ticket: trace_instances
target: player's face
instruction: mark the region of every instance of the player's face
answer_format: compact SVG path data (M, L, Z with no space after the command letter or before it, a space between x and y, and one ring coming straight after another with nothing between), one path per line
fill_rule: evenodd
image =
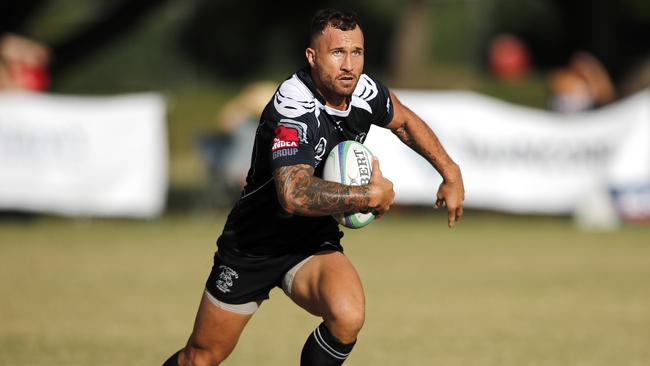
M322 92L340 97L349 97L353 93L364 67L364 39L362 31L358 25L354 30L344 31L328 26L320 36L316 38L311 46L306 52L307 58L315 74L317 87L324 88Z

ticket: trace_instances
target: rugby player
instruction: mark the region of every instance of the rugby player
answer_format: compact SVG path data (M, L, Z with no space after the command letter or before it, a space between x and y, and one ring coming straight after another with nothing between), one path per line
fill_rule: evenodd
M400 140L428 160L443 178L434 207L447 206L449 227L461 218L463 211L464 189L460 169L447 154L432 130L379 81L362 72L364 64L364 35L355 14L331 9L317 11L313 19L310 43L305 53L308 65L282 83L262 113L256 133L251 165L244 190L229 215L217 244L213 268L207 280L192 333L186 346L171 357L164 365L218 365L232 352L244 327L262 302L267 299L272 288L280 286L296 304L324 321L308 337L301 354L301 366L341 365L350 353L364 322L365 300L361 282L355 268L344 254L340 241L343 235L331 214L372 210L379 217L388 211L394 199L392 183L383 177L377 160L373 160L373 172L369 185L347 186L321 179L324 159L335 145L344 140L364 141L371 124L391 129Z

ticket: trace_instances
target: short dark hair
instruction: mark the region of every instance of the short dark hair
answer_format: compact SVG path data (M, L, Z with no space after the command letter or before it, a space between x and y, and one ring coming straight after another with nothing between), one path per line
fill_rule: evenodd
M321 34L328 26L345 31L353 30L358 26L360 27L358 16L352 11L344 11L331 8L321 9L316 12L312 20L310 36L310 43Z

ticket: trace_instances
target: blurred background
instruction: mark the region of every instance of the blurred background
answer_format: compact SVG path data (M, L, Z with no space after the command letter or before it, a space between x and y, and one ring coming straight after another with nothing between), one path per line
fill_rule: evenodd
M37 79L35 87L54 93L81 95L106 95L147 91L161 92L166 101L170 167L171 204L191 204L182 193L206 183L206 172L197 151L197 136L217 131L228 124L219 114L227 103L252 82L262 80L271 82L272 88L303 65L306 34L314 9L326 6L353 8L360 14L365 30L367 47L366 70L393 88L472 90L510 102L542 109L553 109L555 92L581 89L581 78L573 69L581 68L575 54L582 52L596 61L592 78L598 89L593 101L556 102L557 108L574 109L598 107L637 92L648 85L650 6L643 0L598 1L571 1L535 0L436 1L316 2L300 5L287 1L260 4L245 2L151 0L135 1L30 0L2 4L2 32L17 34L39 43L49 51L41 72L28 80Z
M595 194L559 199L558 206L535 205L545 197L532 188L517 196L496 197L494 192L512 190L494 176L472 176L480 167L467 170L468 210L463 225L451 232L445 229L445 214L428 209L426 201L402 201L387 218L359 231L346 231L346 252L358 266L369 295L369 316L364 342L350 359L349 364L542 365L647 365L650 361L650 172L650 2L643 0L455 0L270 2L187 0L25 0L2 2L0 12L0 364L157 364L183 345L189 332L216 239L246 174L256 119L279 83L303 66L311 15L321 7L351 8L359 14L366 39L366 72L379 78L433 125L454 158L494 171L525 172L526 164L540 168L525 177L534 183L539 172L555 181L589 168L571 192L596 188ZM229 364L297 364L297 351L315 321L292 307L278 295L255 318ZM525 134L530 125L531 145L545 147L554 134L571 144L593 134L598 143L549 156L588 161L577 170L568 162L559 169L551 159L542 165L528 149L513 165L496 166L484 157L495 151L476 143L493 138L485 131L469 145L454 134L480 128ZM446 104L453 110L486 111L485 119L470 116L448 123L465 129L451 132L427 106L443 109ZM508 200L532 203L522 208L477 199L476 192L489 185L495 201ZM424 293L404 315L401 299ZM399 263L394 261L394 245L409 246ZM437 177L424 177L433 198ZM546 193L560 190L546 185Z

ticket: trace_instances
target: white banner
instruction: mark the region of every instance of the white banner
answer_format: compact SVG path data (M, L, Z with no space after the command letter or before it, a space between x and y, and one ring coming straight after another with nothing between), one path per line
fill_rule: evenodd
M617 103L595 111L569 115L548 112L514 105L470 92L438 92L401 90L396 93L402 102L426 121L438 136L450 155L462 168L466 191L466 206L524 213L570 213L593 190L634 189L650 186L650 90L646 90ZM441 178L426 161L404 145L388 130L373 127L365 144L379 157L383 174L394 182L397 202L407 204L433 204Z
M159 216L164 207L167 188L167 148L164 100L159 95L151 93L112 97L77 97L13 92L0 94L0 209L42 212L69 215L98 216L149 217Z

